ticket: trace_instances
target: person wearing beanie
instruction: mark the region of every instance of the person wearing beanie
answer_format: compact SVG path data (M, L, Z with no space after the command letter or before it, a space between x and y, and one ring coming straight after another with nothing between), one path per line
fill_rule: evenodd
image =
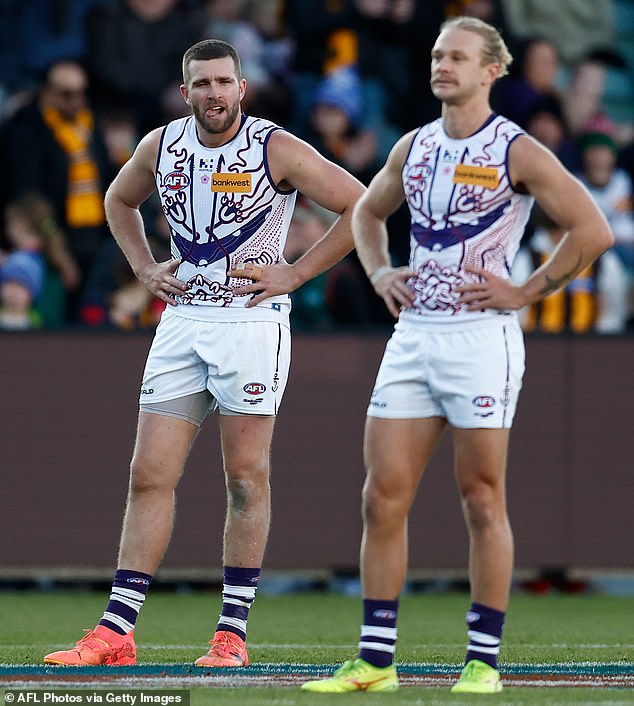
M13 330L22 330L39 327L39 318L34 309L35 302L42 290L44 275L44 266L42 257L39 253L32 251L17 251L9 255L0 267L0 329Z

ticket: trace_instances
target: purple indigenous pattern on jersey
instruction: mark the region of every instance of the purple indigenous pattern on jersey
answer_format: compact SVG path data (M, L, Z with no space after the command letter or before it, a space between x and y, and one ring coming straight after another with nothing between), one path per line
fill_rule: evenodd
M523 133L517 125L499 116L493 116L478 132L465 139L452 139L445 133L441 119L422 127L415 136L402 173L404 190L411 216L410 242L411 246L410 265L418 274L409 282L416 295L415 303L406 313L417 317L442 318L459 316L463 318L483 318L481 312L468 312L458 301L456 287L476 278L465 269L479 266L501 277L508 277L511 262L517 251L533 201L532 197L514 192L508 173L508 150L512 141Z
M248 280L232 279L228 273L230 269L241 263L268 265L281 261L295 200L295 191L280 191L271 180L266 154L266 146L271 133L281 128L265 120L244 117L240 130L232 140L218 148L207 148L198 141L194 119L190 117L174 121L167 126L162 137L156 180L162 207L170 229L172 256L183 259L176 276L190 284L190 290L179 298L179 303L212 306L244 306L249 297L235 298L231 288L245 284ZM271 299L286 304L289 298L282 296Z

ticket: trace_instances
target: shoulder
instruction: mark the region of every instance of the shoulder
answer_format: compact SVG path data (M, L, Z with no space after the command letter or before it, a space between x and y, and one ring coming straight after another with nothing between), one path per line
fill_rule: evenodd
M136 148L130 161L137 167L146 167L154 172L162 139L165 130L165 126L154 129L141 139Z
M387 164L392 168L402 169L403 168L414 143L415 137L419 134L421 130L417 128L403 135L394 145L389 154Z
M270 147L277 151L282 151L286 149L301 149L305 147L311 147L309 143L283 128L269 123L270 129L268 140L269 147Z
M327 161L317 149L304 140L284 129L279 128L271 130L267 137L266 146L267 160L272 171L277 171L282 174L286 174L290 171L295 171L296 168L304 168L321 161Z
M530 191L532 186L538 179L546 183L550 182L558 176L565 176L573 180L572 175L564 167L554 153L531 136L521 132L510 143L508 153L508 166L511 183L522 192L522 185Z

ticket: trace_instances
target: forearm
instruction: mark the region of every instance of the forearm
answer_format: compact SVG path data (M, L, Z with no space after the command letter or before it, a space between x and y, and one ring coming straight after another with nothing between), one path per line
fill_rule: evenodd
M389 240L385 221L357 212L354 217L353 225L354 241L358 257L366 273L370 277L381 268L392 266L388 246Z
M351 252L354 246L350 228L350 216L344 212L325 235L292 265L296 280L294 289L312 278L329 269Z
M569 232L562 240L549 259L530 276L521 288L527 304L535 302L564 287L593 262L606 250L613 244L613 238L607 228L590 228L582 227Z
M106 215L111 232L137 278L142 279L141 274L144 268L151 264L155 264L155 259L151 251L145 232L143 221L139 210L128 206L122 203L106 199Z

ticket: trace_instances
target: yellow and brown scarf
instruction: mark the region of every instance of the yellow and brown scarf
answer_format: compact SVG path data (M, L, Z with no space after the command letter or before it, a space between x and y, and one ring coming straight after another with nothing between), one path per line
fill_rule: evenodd
M44 120L51 130L56 140L66 153L69 159L68 186L66 201L66 218L68 226L75 228L101 226L106 222L103 204L103 194L100 187L98 168L90 153L89 149L94 129L93 114L88 110L81 110L72 122L68 121L54 108L46 107L42 110Z

